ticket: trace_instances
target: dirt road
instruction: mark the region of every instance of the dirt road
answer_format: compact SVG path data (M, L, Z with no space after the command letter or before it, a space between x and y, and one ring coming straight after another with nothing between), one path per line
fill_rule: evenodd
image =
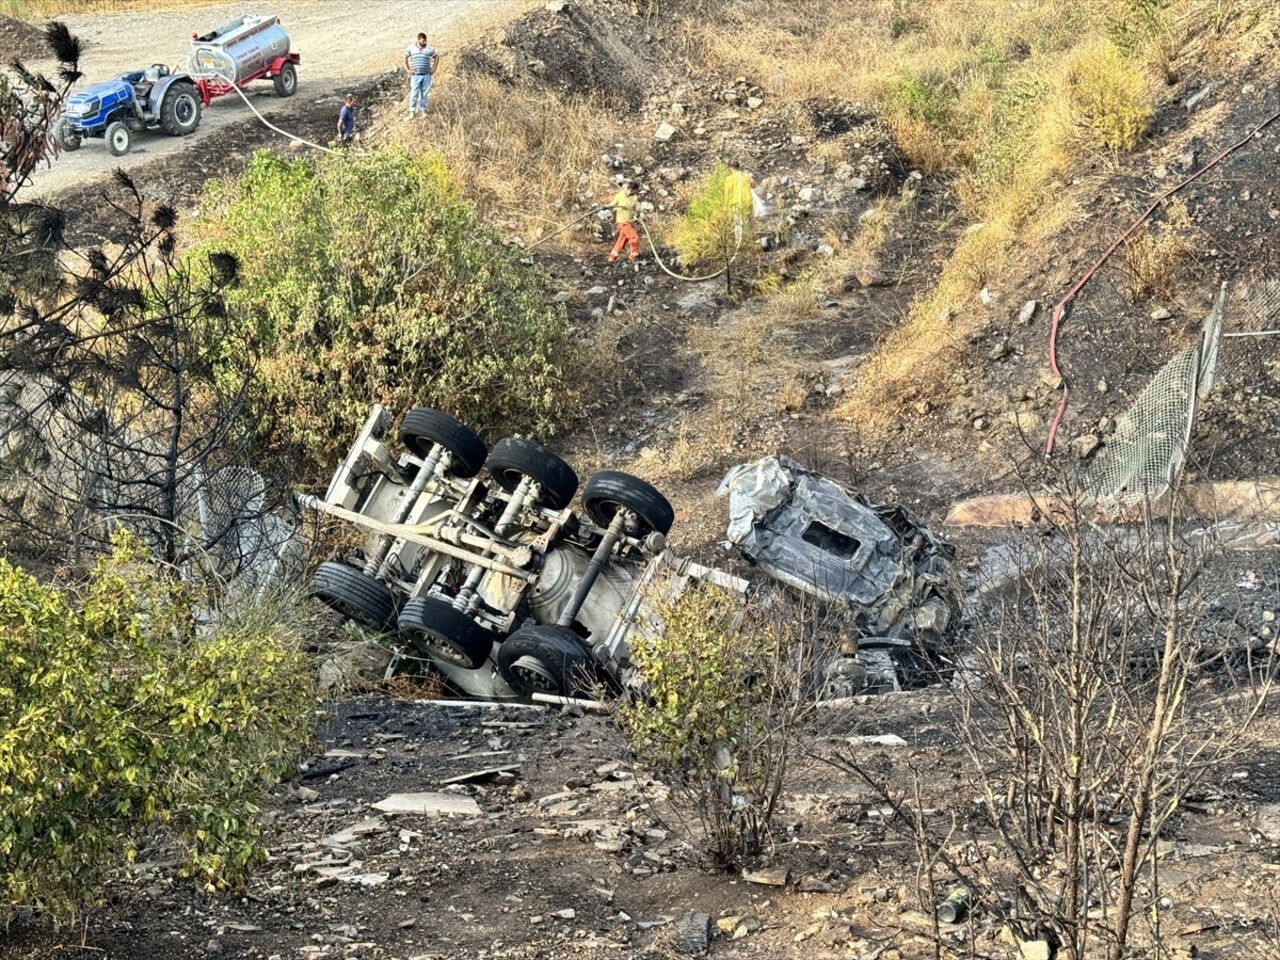
M400 67L404 48L419 30L425 30L445 58L444 69L447 73L449 53L466 37L529 6L524 0L436 0L427 6L415 0L380 0L359 5L331 0L267 3L289 32L293 49L301 54L298 92L286 101L276 97L270 82L254 83L245 91L262 115L288 130L290 117L332 105L335 125L340 95L369 77ZM245 13L243 3L223 3L215 6L147 13L78 15L62 18L87 47L81 66L84 78L79 86L102 81L118 73L156 63L185 66L190 38ZM138 175L150 163L184 153L199 153L211 139L224 144L227 138L211 135L238 125L261 125L244 101L233 94L215 101L204 113L199 130L187 138L172 138L156 131L136 134L130 154L113 158L100 140L87 140L78 152L63 155L35 176L31 195L49 196L71 188L82 188L107 177L117 167ZM35 62L31 66L51 71L55 64Z

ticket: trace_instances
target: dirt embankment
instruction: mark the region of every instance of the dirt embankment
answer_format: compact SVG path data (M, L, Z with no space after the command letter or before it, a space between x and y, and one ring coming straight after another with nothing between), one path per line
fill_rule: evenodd
M48 49L43 30L36 25L4 16L0 16L0 62L9 63L14 60L29 61L42 60L48 56Z

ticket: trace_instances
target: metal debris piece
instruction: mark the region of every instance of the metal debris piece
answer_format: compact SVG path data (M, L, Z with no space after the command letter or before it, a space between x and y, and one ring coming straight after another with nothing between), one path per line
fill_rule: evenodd
M961 585L953 546L927 530L922 521L904 507L869 505L830 480L784 457L771 456L730 469L717 493L729 496L728 538L751 561L780 582L826 602L849 605L857 615L856 643L842 644L842 655L856 657L861 669L837 660L827 668L828 696L850 696L866 686L895 686L903 659L938 646L957 623L961 610Z
M710 914L689 912L676 921L675 945L677 950L690 955L701 955L706 953L709 948L713 928Z
M450 794L431 792L393 794L371 806L375 809L387 813L397 813L427 815L438 814L458 814L478 817L482 812L473 798Z

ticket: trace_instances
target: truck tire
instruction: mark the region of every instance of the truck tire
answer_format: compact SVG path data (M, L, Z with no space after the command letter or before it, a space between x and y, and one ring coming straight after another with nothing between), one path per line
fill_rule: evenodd
M82 143L82 138L68 123L65 119L58 121L56 131L57 139L62 149L67 152L72 152L78 149Z
M386 585L362 571L343 563L329 561L320 564L314 572L308 593L346 618L376 629L384 629L391 620L395 609L394 597Z
M193 133L198 127L201 116L201 100L195 86L186 82L173 82L165 92L160 109L160 123L163 130L173 136L184 136Z
M279 71L274 77L273 82L276 95L282 98L292 97L297 89L297 75L296 68L292 62L286 62L281 67Z
M496 483L509 493L514 492L523 477L527 476L539 484L541 491L538 504L554 510L561 510L569 504L577 490L578 478L570 466L554 452L535 441L515 438L502 438L494 445L487 464L491 476Z
M645 481L620 471L602 470L593 475L584 487L583 505L590 518L597 526L608 528L619 510L624 508L633 512L645 527L644 533L656 532L666 536L674 523L674 512L670 503L660 492Z
M475 669L483 666L493 647L492 635L469 616L445 600L434 597L416 597L406 603L398 619L398 629L414 647L429 656L466 669Z
M566 628L544 625L534 625L518 630L499 646L498 663L501 676L518 696L528 698L535 692L565 697L588 691L596 678L592 660L576 635Z
M454 476L465 479L473 477L483 467L488 451L484 441L464 424L447 414L424 406L409 411L401 422L398 433L401 443L415 456L426 459L435 443L441 445L452 455L453 463L450 471Z
M114 156L118 157L126 155L129 151L131 143L131 132L125 123L117 120L108 124L104 132L104 136L109 152Z

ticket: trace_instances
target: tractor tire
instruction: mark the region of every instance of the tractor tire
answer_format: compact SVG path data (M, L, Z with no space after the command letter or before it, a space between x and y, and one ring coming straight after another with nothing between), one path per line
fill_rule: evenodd
M577 637L568 629L554 626L534 625L518 630L499 646L498 663L501 676L518 696L528 699L534 692L566 697L589 691L597 677L591 657Z
M668 500L656 489L646 482L624 472L609 470L602 470L593 475L585 485L583 493L583 506L595 525L605 528L609 526L620 509L631 510L645 528L641 535L654 532L667 536L674 522L674 511Z
M398 433L401 443L415 456L425 459L434 445L439 444L452 455L453 462L449 472L456 477L468 479L474 476L484 465L488 450L483 440L465 425L451 416L430 408L420 407L408 412L401 422Z
M163 130L173 136L185 136L194 132L199 125L201 117L201 99L194 85L184 82L174 82L165 92L160 111L160 123Z
M388 587L380 581L362 571L343 563L328 561L320 564L313 575L308 593L346 618L375 629L385 629L395 613L395 600Z
M515 491L522 478L526 476L538 483L541 489L538 505L559 511L570 503L578 487L578 476L567 463L551 450L530 439L502 438L494 445L487 464L490 475L496 483L509 493Z
M57 125L56 132L57 140L63 151L68 152L72 152L80 148L82 140L81 136L70 127L66 120L60 120Z
M131 144L131 132L128 126L122 121L113 121L107 125L103 134L109 151L113 156L120 157L128 154Z
M292 62L286 62L281 66L280 70L273 79L273 83L276 95L282 98L290 97L296 93L298 82L296 68Z
M416 597L406 603L398 619L398 629L414 647L426 655L449 664L469 669L479 668L485 663L492 649L493 641L492 635L469 616L445 600L434 597Z

